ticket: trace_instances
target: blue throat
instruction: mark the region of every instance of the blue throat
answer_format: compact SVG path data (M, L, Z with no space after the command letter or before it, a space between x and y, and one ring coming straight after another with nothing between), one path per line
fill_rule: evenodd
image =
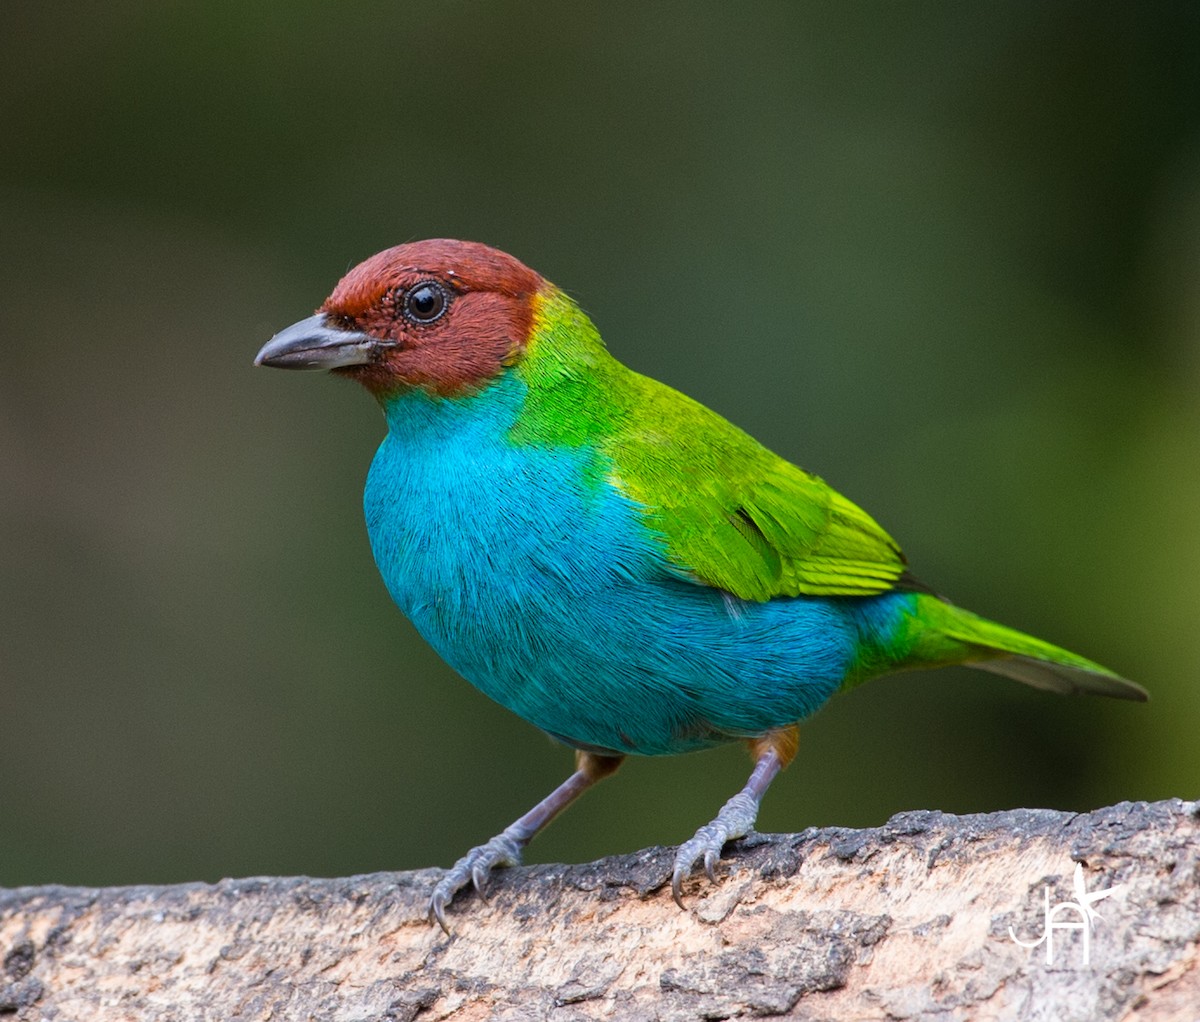
M416 389L391 396L383 403L389 430L372 463L363 500L373 555L393 599L445 661L483 692L545 731L571 745L592 750L653 755L682 752L792 724L811 713L839 688L854 664L864 627L890 629L910 607L909 596L897 593L865 600L800 598L751 603L681 579L665 563L659 539L648 529L638 508L606 480L596 485L595 450L515 444L509 436L525 402L525 384L509 371L483 392L463 398L436 398Z

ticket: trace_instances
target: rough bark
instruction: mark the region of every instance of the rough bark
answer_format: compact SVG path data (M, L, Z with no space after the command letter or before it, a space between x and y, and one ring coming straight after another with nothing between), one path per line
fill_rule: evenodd
M659 848L579 866L538 866L504 871L494 879L489 903L465 894L450 909L456 933L451 939L425 921L425 905L437 870L336 879L262 878L174 886L97 889L46 887L0 891L0 1020L366 1020L680 1020L775 1016L822 1020L903 1019L1189 1020L1200 1019L1200 806L1174 800L1152 804L1128 803L1086 814L1021 810L961 818L929 811L904 813L877 830L828 829L749 838L732 848L720 884L689 883L690 911L680 912L666 889L672 852ZM1029 950L1010 939L1009 927L1027 941L1043 933L1046 886L1053 906L1076 899L1075 863L1089 893L1125 884L1124 892L1098 900L1086 966L1081 931L1056 931L1051 965L1044 945ZM1080 914L1064 909L1059 921L1077 921Z

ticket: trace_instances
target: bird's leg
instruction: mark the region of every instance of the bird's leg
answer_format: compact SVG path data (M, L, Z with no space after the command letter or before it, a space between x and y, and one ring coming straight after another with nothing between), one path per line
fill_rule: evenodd
M496 866L518 865L524 848L535 835L593 784L614 772L623 760L623 756L609 756L578 750L576 754L576 770L570 777L539 803L500 833L483 845L473 848L454 865L438 883L433 892L429 906L430 921L436 920L446 933L450 933L444 910L456 893L470 881L482 898L484 885L491 870Z
M762 798L773 779L795 757L798 741L798 728L791 726L751 740L748 744L755 759L755 766L744 788L727 801L713 821L699 829L693 837L680 846L675 857L672 881L672 894L677 904L683 909L681 884L691 873L696 863L702 859L707 876L712 882L716 880L714 868L727 841L745 836L752 832Z

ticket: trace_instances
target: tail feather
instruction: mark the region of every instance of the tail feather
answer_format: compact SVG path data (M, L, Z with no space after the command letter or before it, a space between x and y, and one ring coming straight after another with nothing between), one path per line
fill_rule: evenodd
M1008 677L1040 689L1066 694L1088 693L1137 701L1146 701L1149 695L1142 687L1120 676L1099 664L1066 650L958 608L936 597L921 595L921 616L942 641L950 640L957 651L951 658L968 666Z
M969 662L968 666L1008 677L1037 688L1062 694L1092 694L1137 701L1146 701L1149 695L1142 687L1102 668L1084 668L1017 655L1009 655L992 659Z

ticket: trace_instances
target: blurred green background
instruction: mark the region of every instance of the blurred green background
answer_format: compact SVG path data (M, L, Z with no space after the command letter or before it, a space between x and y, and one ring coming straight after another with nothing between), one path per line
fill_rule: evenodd
M767 798L761 829L877 824L904 808L982 811L1017 805L1073 808L1197 793L1200 683L1200 10L1195 3L644 4L148 3L5 5L0 33L0 884L120 883L445 865L501 828L567 774L572 756L453 676L391 605L372 565L361 518L361 486L383 422L366 394L338 380L252 370L251 357L275 330L311 312L347 268L385 245L433 235L476 238L509 250L579 297L621 359L701 399L866 507L904 544L917 573L959 603L1097 658L1149 687L1150 705L1059 699L964 669L886 679L836 699L804 729L800 757ZM632 761L532 846L529 860L580 860L686 838L744 781L749 765L740 747L687 757Z

